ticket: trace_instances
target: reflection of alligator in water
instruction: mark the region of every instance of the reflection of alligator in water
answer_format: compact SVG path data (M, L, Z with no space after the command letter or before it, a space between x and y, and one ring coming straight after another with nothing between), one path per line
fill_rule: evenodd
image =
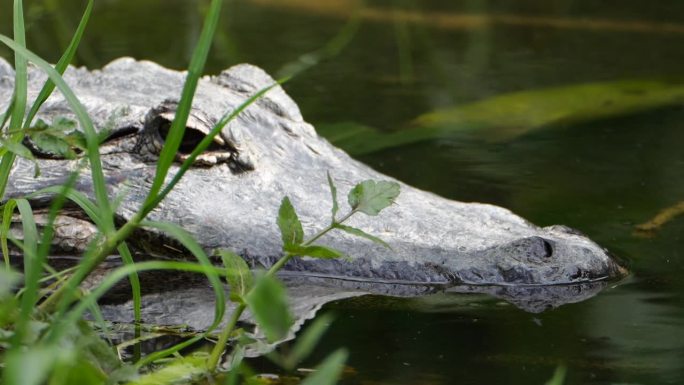
M563 226L538 227L502 208L486 204L454 202L403 184L398 201L378 217L353 217L351 224L379 236L393 247L389 249L338 232L324 236L320 241L349 254L350 260L295 259L285 266L284 275L293 287L305 280L307 287L335 286L333 297L340 298L343 292L410 295L462 285L498 285L503 288L494 294L514 299L518 303L534 303L533 309L570 301L598 290L604 281L620 276L625 271L600 247L581 234ZM330 195L324 175L330 171L342 192L364 179L391 179L359 163L318 136L312 126L304 121L296 104L279 88L274 89L230 123L174 190L150 216L153 220L171 221L188 230L205 249L228 248L242 255L253 267L270 266L281 254L280 236L274 218L283 195L290 196L308 233L313 232L330 214ZM129 218L141 204L154 176L155 162L174 113L174 99L180 95L184 74L149 63L124 58L114 61L101 70L69 69L65 78L86 107L99 130L108 127L112 130L100 149L111 196L121 200L116 213L120 219ZM274 83L260 68L242 64L200 82L186 133L178 158L182 159L224 113L236 107L257 90ZM63 183L71 171L77 169L79 160L58 159L52 154L43 154L35 153L42 175L35 179L33 163L19 158L11 174L7 196L22 196L42 188ZM65 214L58 242L64 252L73 253L82 243L73 240L75 232L87 236L89 227L82 214ZM46 102L38 116L49 123L60 116L73 117L64 98L56 94ZM7 106L12 94L13 70L0 60L0 106ZM149 230L130 241L148 252L151 245L171 244L164 236ZM35 97L45 77L33 68L30 72L29 94ZM76 184L79 190L92 195L90 178L83 174ZM592 291L561 289L559 296L553 286L587 284ZM49 197L33 201L36 207L48 201ZM308 290L307 297L316 294L316 290ZM165 317L158 312L155 316L160 321ZM538 290L517 289L538 286Z

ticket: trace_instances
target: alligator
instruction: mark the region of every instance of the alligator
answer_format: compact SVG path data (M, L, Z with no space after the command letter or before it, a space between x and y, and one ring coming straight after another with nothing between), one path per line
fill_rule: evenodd
M488 204L452 201L400 182L401 193L394 203L377 217L353 216L349 224L382 238L391 249L341 232L330 232L319 241L344 252L350 258L336 259L295 258L283 267L282 276L300 300L321 294L309 310L331 300L367 293L401 296L410 296L438 291L483 292L502 297L530 311L585 299L626 273L624 268L611 254L578 231L562 225L538 227L506 209ZM253 268L270 267L282 254L282 244L275 218L283 196L288 196L297 210L306 233L313 234L330 215L330 195L326 175L331 174L341 193L363 180L395 180L355 160L317 134L313 126L305 121L296 103L277 85L229 123L173 190L150 215L151 220L173 222L183 227L207 250L222 248L239 253ZM70 67L63 76L87 110L98 130L108 133L99 150L111 199L117 201L116 216L121 221L131 217L139 208L152 181L157 160L176 109L186 75L148 61L120 58L97 70ZM180 162L209 131L215 122L259 90L274 84L274 80L257 66L241 64L200 80L183 142L176 157ZM46 187L63 184L74 170L84 168L74 187L93 197L92 182L81 159L67 159L28 144L42 173L35 177L35 163L19 157L12 170L5 198L25 196ZM199 328L209 324L212 313L201 306L206 294L183 292L183 283L173 284L162 279L160 292L149 294L148 313L154 323L190 323ZM70 207L60 218L54 251L73 255L95 231L83 216ZM37 117L48 123L63 118L76 120L65 98L56 91L43 105ZM142 254L151 254L154 244L174 245L161 234L147 229L137 234L130 242ZM12 97L14 70L0 58L0 107L6 108ZM35 98L47 77L36 68L29 66L29 98ZM36 207L45 207L51 196L37 196L31 203ZM125 319L115 306L104 314L113 319ZM176 255L175 247L155 250L157 254ZM164 300L177 302L182 297L185 305L163 305ZM195 310L179 312L177 306L190 306ZM180 168L178 161L171 167L171 176ZM204 320L198 320L197 313L208 313ZM163 294L180 290L178 295Z

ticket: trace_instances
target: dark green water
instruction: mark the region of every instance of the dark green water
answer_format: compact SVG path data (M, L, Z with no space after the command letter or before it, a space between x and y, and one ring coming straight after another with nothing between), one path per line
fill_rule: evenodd
M369 154L360 159L381 171L416 186L458 200L489 202L506 207L540 225L560 223L575 227L629 261L632 277L591 299L540 314L529 314L485 296L445 295L419 300L352 300L326 306L339 316L317 352L315 362L338 346L346 346L351 354L349 364L357 372L344 379L347 384L543 384L560 362L568 365L568 384L683 384L684 380L684 219L674 220L650 240L632 236L633 225L645 221L661 209L684 199L684 108L674 107L610 120L538 130L504 143L445 139ZM399 128L420 114L508 92L593 81L684 75L684 2L677 0L650 2L632 0L592 1L367 1L373 12L365 12L360 30L340 54L311 68L285 86L313 125L351 121L387 130ZM352 1L291 1L244 0L228 2L208 69L211 74L238 62L252 62L274 73L303 54L320 49L343 28L351 13ZM94 69L122 55L153 60L173 68L184 68L200 29L199 4L191 0L144 1L99 1L77 61ZM28 46L54 62L80 17L81 1L27 1ZM10 33L11 1L0 0L0 33ZM0 48L0 56L9 57L8 50Z

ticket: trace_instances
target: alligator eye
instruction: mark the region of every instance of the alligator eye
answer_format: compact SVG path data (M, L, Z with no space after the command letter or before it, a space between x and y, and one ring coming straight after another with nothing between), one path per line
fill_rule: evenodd
M176 112L177 104L172 101L165 101L150 111L146 116L144 133L141 137L137 148L138 154L153 162L167 141ZM192 110L188 118L185 131L176 155L176 160L180 162L186 161L191 153L210 132L215 122L200 110ZM218 135L213 138L212 143L194 160L194 166L212 166L230 161L236 152L235 148L228 143L222 136Z
M186 127L178 152L180 154L189 155L206 136L206 134L200 130L192 127ZM210 152L215 152L226 151L225 142L221 137L216 136L210 145L205 151ZM159 117L162 121L158 126L158 133L165 142L171 127L171 121Z

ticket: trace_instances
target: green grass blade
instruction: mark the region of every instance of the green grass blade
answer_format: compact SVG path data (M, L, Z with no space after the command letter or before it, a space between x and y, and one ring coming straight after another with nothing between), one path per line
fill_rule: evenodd
M158 229L178 240L179 242L195 256L200 264L209 268L214 267L202 248L192 236L180 227L171 223L148 221L143 221L141 225ZM225 310L225 306L226 302L224 289L219 276L210 269L208 269L207 278L210 282L213 288L216 298L216 303L214 319L211 325L207 330L210 331L216 328L222 320Z
M356 35L361 24L361 6L355 12L351 19L344 25L336 35L321 48L313 52L306 53L300 56L294 61L287 63L280 68L276 73L278 77L295 77L324 61L328 60L338 55L352 40Z
M11 220L16 206L16 202L14 199L10 199L5 203L3 213L3 220L2 225L0 229L0 239L2 250L4 260L6 269L9 270L10 268L9 250L7 242L9 232L11 225Z
M23 236L24 251L29 254L28 258L24 258L26 279L32 274L31 267L32 269L30 257L34 257L37 253L38 237L38 233L31 206L26 199L16 199L15 201L21 216Z
M100 216L96 204L89 199L85 194L79 191L71 189L64 191L61 186L52 186L37 191L28 195L27 198L31 199L48 193L57 194L63 193L67 198L79 206L93 222L100 229Z
M4 197L5 190L9 179L9 175L15 159L15 154L11 152L7 152L2 156L2 160L0 162L0 200Z
M19 199L15 200L21 216L23 226L24 264L25 279L24 292L21 298L21 306L19 322L17 324L17 334L15 342L21 342L32 313L39 298L40 283L43 267L46 263L54 233L54 221L65 202L67 193L71 190L79 174L73 173L63 186L51 205L48 216L48 222L44 227L40 245L37 244L38 234L30 204L27 199ZM19 343L13 346L20 347Z
M44 71L62 93L77 117L86 137L87 147L87 154L90 164L94 190L101 219L101 230L108 235L112 233L114 229L111 207L110 206L103 172L99 154L99 137L89 116L87 111L61 76L51 65L36 55L7 37L0 34L0 41L13 50L17 55L26 57L37 66Z
M21 127L26 108L27 98L28 77L27 72L27 61L25 57L15 52L15 79L12 108L9 129L12 130ZM23 4L21 0L14 0L13 25L14 38L18 47L25 48L26 44L25 39L25 31L23 19ZM0 165L0 200L4 195L8 181L10 171L15 159L15 154L10 152L3 155ZM18 132L11 137L11 141L18 143L23 139L23 132Z
M73 59L91 14L93 6L93 0L89 0L86 8L74 35L67 48L56 65L55 64L55 69L59 74L63 74L66 69ZM55 83L48 79L41 90L38 96L31 107L24 123L24 128L29 128L40 107L53 91L55 87Z
M134 304L134 316L135 322L139 324L142 318L141 315L141 290L140 281L138 275L134 271L129 277L131 285ZM125 242L122 242L117 249L122 257L123 262L127 265L131 265L135 264L135 262L130 251L130 250Z
M135 332L135 338L140 337L140 330L139 326L142 321L142 315L141 311L142 305L142 300L140 280L137 273L133 272L128 276L131 287L133 300L134 320L136 325ZM126 242L122 242L117 249L125 265L134 265L135 262ZM136 343L136 347L134 350L134 362L140 360L140 345Z
M0 130L3 130L5 126L9 120L10 117L13 109L15 97L13 92L12 98L5 111L2 115L2 117L0 120Z
M157 169L149 194L143 207L148 208L160 191L167 175L169 169L175 158L182 140L197 86L203 71L215 31L218 24L222 2L222 0L212 0L202 29L198 43L193 54L179 104L173 121L158 160Z
M11 116L10 125L12 129L21 127L25 112L27 101L27 89L28 85L27 64L27 58L15 51L15 74L14 103ZM24 48L26 47L23 11L23 4L22 0L14 0L13 26L14 40L18 46ZM13 139L19 142L24 135L20 134Z
M19 318L15 326L15 333L13 337L12 346L19 347L27 331L29 321L38 297L38 289L42 264L37 257L37 249L38 233L34 219L33 212L30 205L26 199L15 199L21 217L23 234L23 243L22 248L24 252L24 283L25 291L21 299Z

